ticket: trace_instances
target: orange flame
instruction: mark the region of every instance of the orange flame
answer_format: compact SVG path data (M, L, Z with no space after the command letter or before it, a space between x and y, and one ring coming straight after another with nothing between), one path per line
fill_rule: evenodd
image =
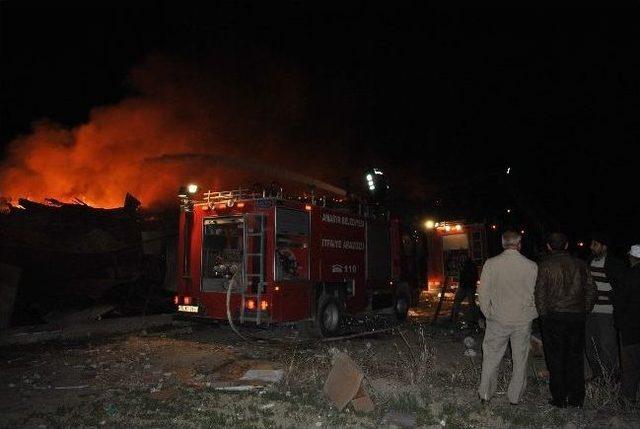
M106 207L121 206L126 193L130 192L147 204L153 204L174 194L181 182L181 176L187 172L170 172L160 166L145 165L144 159L158 154L159 149L172 147L176 150L193 150L194 135L190 128L178 126L171 119L171 112L140 99L131 99L114 106L93 110L89 123L68 130L49 122L37 122L32 134L15 140L10 146L8 159L0 169L0 190L3 195L26 197L38 201L50 196L65 201L77 197L91 205ZM167 127L172 121L174 126Z
M327 172L333 179L345 173L347 162L340 154L343 142L336 141L333 148L325 141L315 141L313 136L291 133L291 125L302 121L304 86L298 84L295 75L286 70L271 71L268 78L261 76L267 83L255 92L247 93L245 82L231 81L227 77L213 82L205 74L189 65L161 57L153 57L132 72L131 78L135 86L143 95L126 99L116 104L93 109L86 123L70 128L45 120L34 123L32 134L19 137L9 144L6 158L0 165L0 198L16 199L22 197L40 201L50 197L64 202L78 198L91 205L110 208L122 205L126 193L131 193L147 207L174 201L180 185L193 182L211 189L220 186L238 187L238 174L234 169L177 163L154 163L147 160L166 154L187 153L216 153L231 157L259 159L321 178ZM313 163L307 163L312 152Z

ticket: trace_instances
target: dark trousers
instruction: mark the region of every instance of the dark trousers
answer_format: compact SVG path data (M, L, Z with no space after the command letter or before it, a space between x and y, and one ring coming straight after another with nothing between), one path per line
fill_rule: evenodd
M586 323L586 356L589 362L594 378L603 377L614 379L619 372L619 361L618 338L617 332L614 326L613 314L595 313L591 313L587 316Z
M556 313L542 317L542 335L544 351L548 370L550 375L550 390L554 404L560 406L583 406L585 391L584 368L585 330L585 315L572 313Z
M640 343L625 344L626 337L638 337L632 333L626 333L624 330L620 332L621 342L621 364L622 368L621 385L621 392L624 397L631 402L635 402L636 396L640 382Z

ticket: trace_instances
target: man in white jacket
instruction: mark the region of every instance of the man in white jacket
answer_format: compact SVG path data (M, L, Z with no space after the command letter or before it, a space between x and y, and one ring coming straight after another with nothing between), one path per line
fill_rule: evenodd
M481 274L478 292L480 307L486 318L486 328L483 343L483 357L481 381L478 390L480 398L487 402L495 393L497 381L497 372L509 340L511 344L513 367L512 374L507 394L511 405L519 403L526 384L528 354L530 347L531 323L538 315L535 307L534 292L537 274L537 264L520 254L522 236L514 231L507 231L502 236L502 244L504 251L499 255L486 261Z

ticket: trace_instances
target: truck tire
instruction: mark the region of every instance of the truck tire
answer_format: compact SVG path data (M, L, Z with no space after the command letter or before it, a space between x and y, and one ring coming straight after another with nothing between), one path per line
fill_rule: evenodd
M328 295L324 295L319 298L315 322L315 324L317 333L323 337L328 337L337 335L339 333L342 326L343 316L340 304L335 297Z
M397 321L399 322L403 322L406 320L411 302L411 299L407 285L401 285L396 291L394 296L393 305L393 312Z

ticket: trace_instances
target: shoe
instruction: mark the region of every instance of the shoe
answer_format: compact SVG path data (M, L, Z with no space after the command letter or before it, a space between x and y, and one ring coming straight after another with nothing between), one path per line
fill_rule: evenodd
M510 402L510 405L515 406L519 405L519 402Z
M549 402L550 405L560 408L566 408L567 404L563 401L557 401L553 399L550 399Z

